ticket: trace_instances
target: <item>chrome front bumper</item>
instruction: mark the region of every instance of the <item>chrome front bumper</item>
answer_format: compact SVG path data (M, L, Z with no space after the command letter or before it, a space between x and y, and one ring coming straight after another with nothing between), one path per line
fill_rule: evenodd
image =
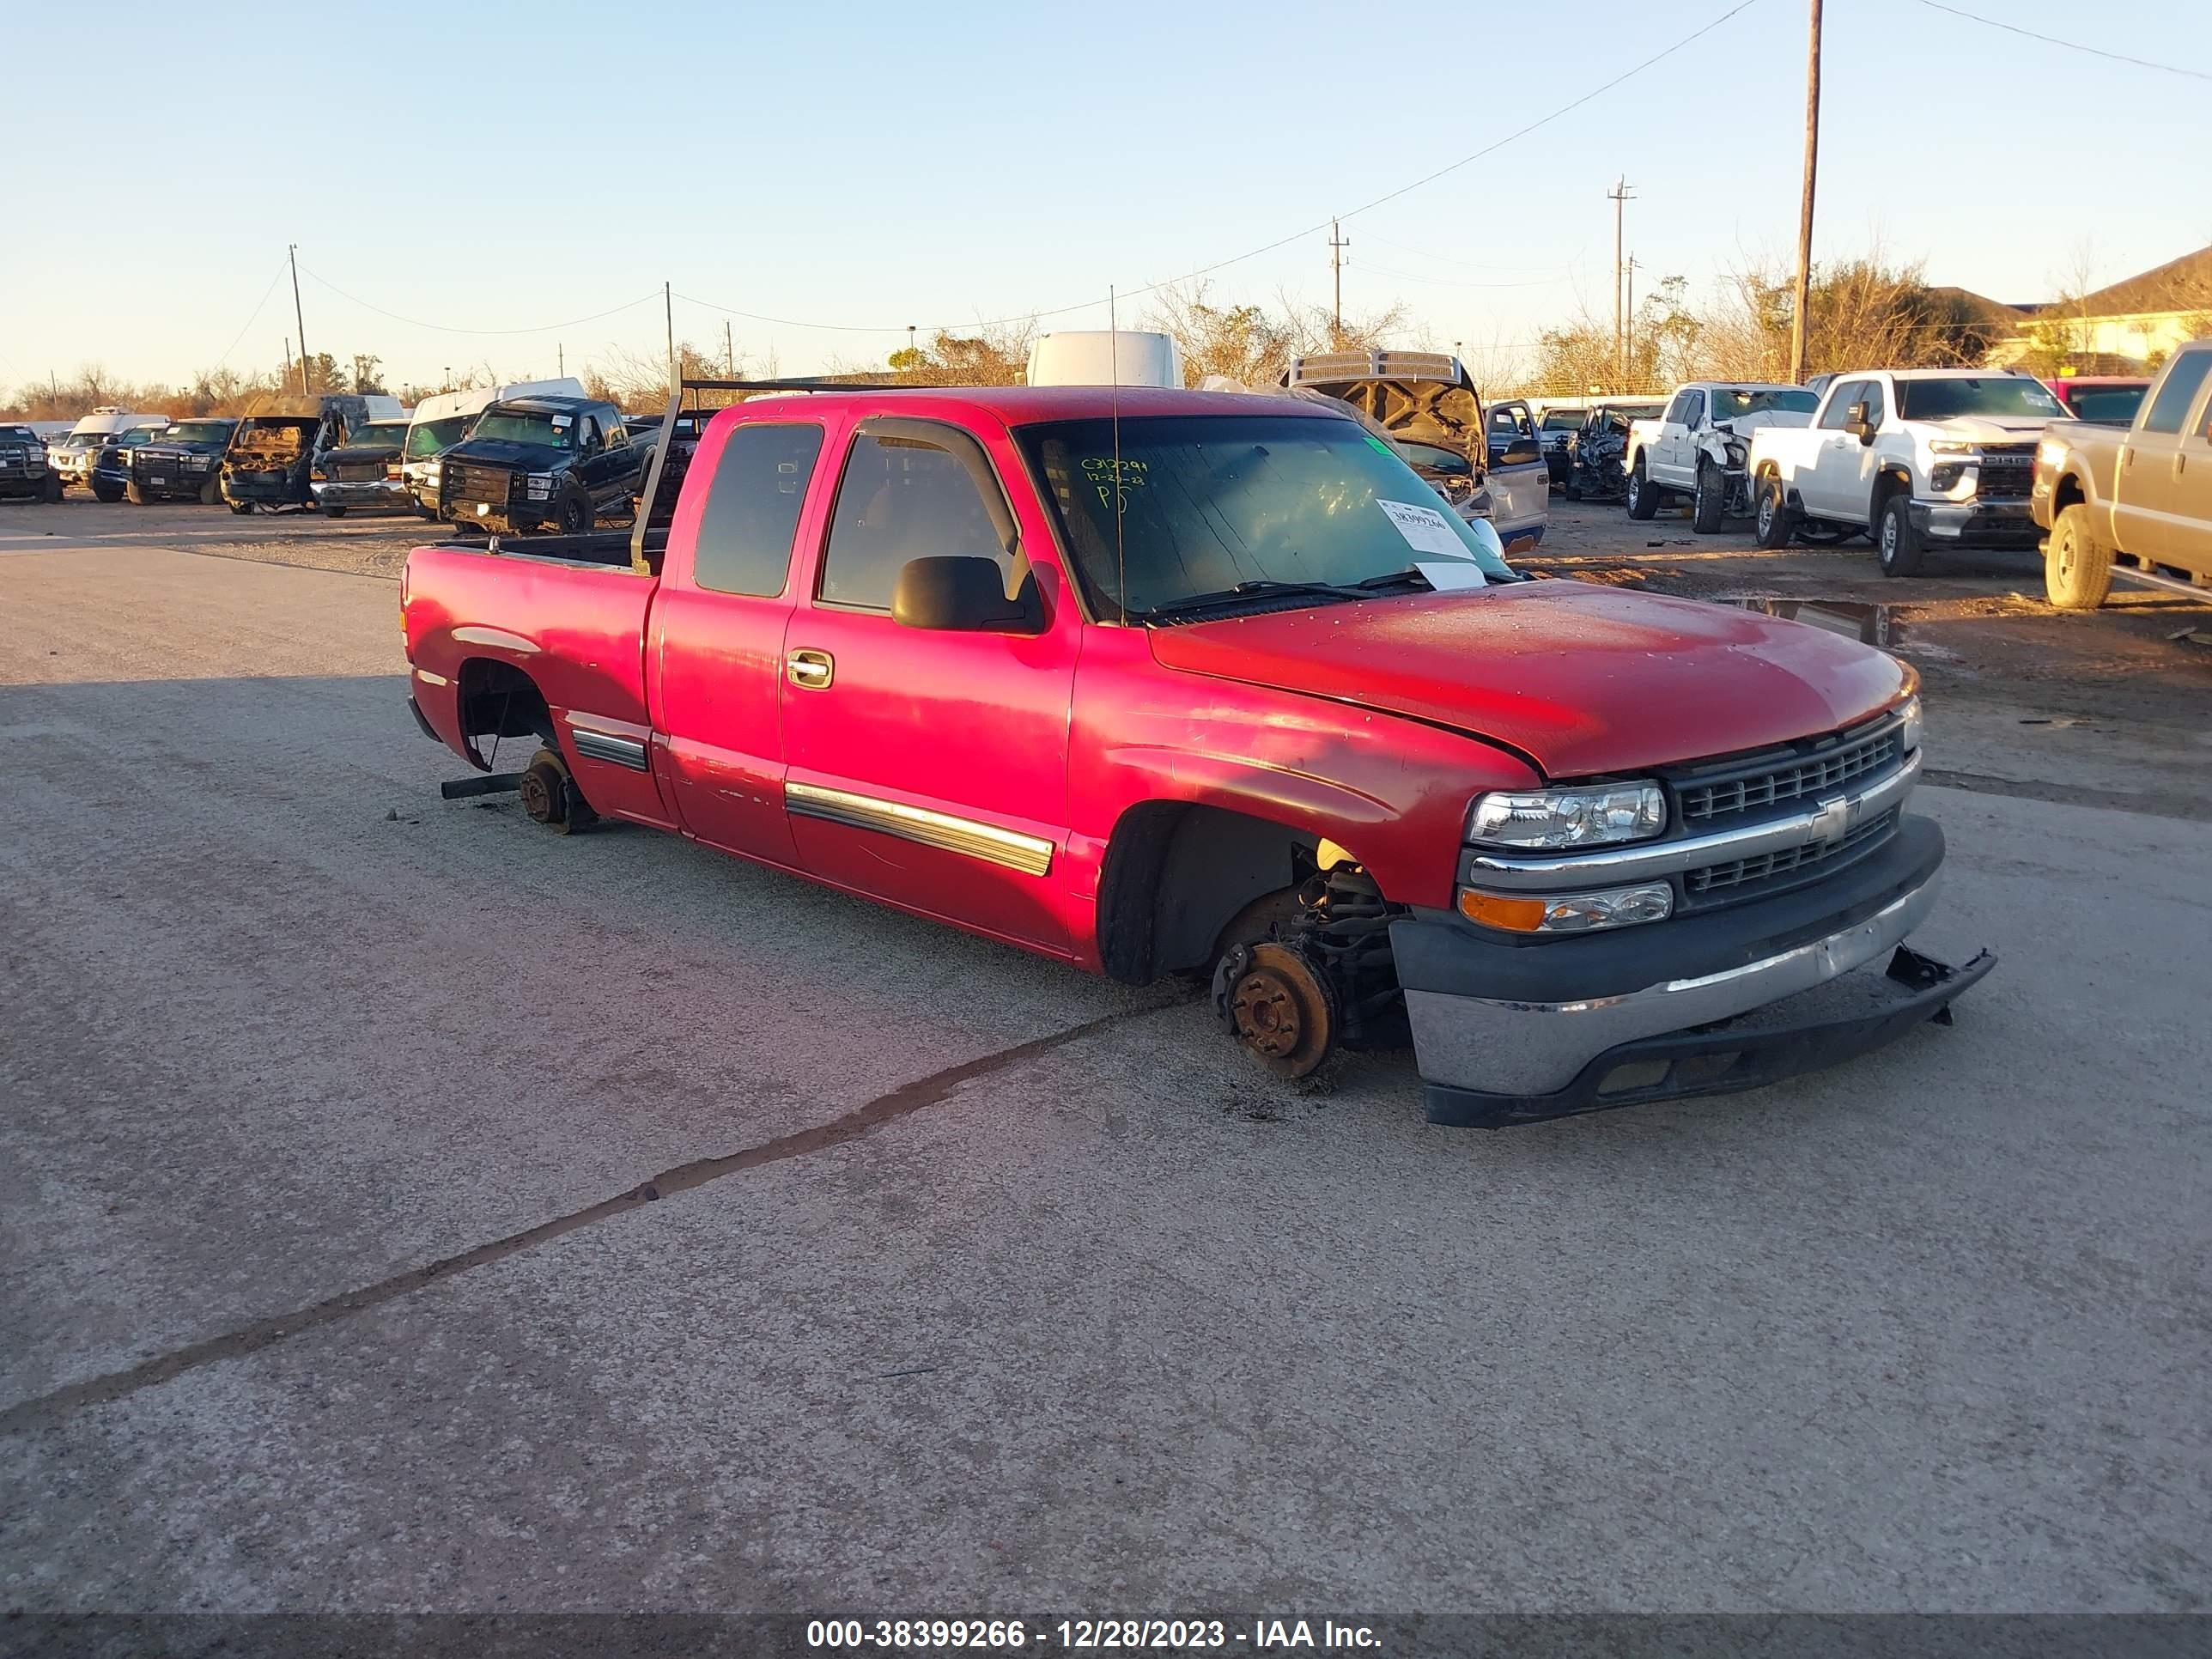
M402 480L385 479L362 481L325 481L310 483L311 492L317 504L368 508L399 508L411 506L412 495Z
M1626 994L1571 1002L1517 1002L1408 990L1405 997L1422 1076L1430 1084L1495 1095L1541 1097L1569 1088L1599 1057L1637 1041L1735 1018L1820 986L1892 951L1931 912L1940 878L1932 872L1923 884L1853 927L1747 965L1695 978L1662 981Z

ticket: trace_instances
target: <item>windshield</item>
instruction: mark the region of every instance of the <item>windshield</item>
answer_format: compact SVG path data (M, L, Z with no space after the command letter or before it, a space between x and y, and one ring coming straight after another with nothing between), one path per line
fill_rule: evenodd
M1425 468L1455 476L1472 474L1473 463L1464 453L1432 445L1401 441L1398 446L1409 464L1418 468Z
M566 451L574 447L575 417L568 414L549 414L494 408L483 413L470 435L472 440L496 440Z
M2029 419L2061 418L2065 413L2055 397L2040 383L2025 376L2008 375L1898 380L1896 386L1900 419L1934 421L1962 416Z
M408 456L419 458L434 456L459 441L466 433L471 416L459 416L443 419L416 422L408 429L405 449Z
M1550 410L1544 416L1543 425L1546 429L1570 431L1577 430L1586 417L1582 410Z
M2065 399L2076 418L2093 423L2122 426L2131 425L2148 388L2147 384L2124 386L2078 386L2070 388Z
M1818 395L1805 389L1744 388L1717 387L1712 392L1712 417L1716 422L1761 412L1774 411L1812 414L1818 408Z
M410 428L404 422L380 422L368 423L349 436L349 446L397 448L404 446Z
M191 421L173 423L159 434L162 442L181 444L221 442L227 441L230 428L228 422L217 421Z
M1122 420L1094 420L1020 428L1018 441L1054 508L1071 556L1097 615L1152 616L1196 598L1228 593L1248 583L1322 583L1344 586L1391 577L1419 561L1472 560L1488 577L1511 581L1514 574L1390 448L1351 420L1238 415ZM1116 548L1112 500L1121 497L1121 546ZM1126 568L1127 608L1116 604Z

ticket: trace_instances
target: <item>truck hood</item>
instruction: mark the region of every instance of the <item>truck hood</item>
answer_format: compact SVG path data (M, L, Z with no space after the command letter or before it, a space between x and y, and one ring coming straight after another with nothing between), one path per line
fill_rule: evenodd
M1820 629L1727 607L1557 579L1456 592L1415 594L1152 629L1152 654L1164 667L1317 696L1443 726L1507 744L1529 756L1549 779L1612 775L1750 750L1829 732L1881 711L1905 691L1905 670L1887 653Z
M508 440L488 439L468 439L444 451L440 459L448 464L476 465L506 468L517 471L553 471L567 466L573 458L573 452Z
M321 459L327 465L368 463L388 463L399 458L401 452L398 446L382 444L343 447L324 452Z
M1931 421L1916 420L1908 423L1948 440L1984 444L2016 442L2035 439L2050 422L2039 417L1996 418L1965 416Z
M1776 410L1764 410L1731 417L1716 423L1717 428L1741 434L1747 434L1762 427L1784 428L1802 428L1810 426L1814 412Z

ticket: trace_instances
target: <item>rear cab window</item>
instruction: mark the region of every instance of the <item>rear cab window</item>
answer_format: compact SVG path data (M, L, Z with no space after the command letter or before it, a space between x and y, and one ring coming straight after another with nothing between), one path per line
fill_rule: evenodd
M2198 393L2212 369L2212 349L2195 349L2180 353L2154 394L2142 422L2143 432L2177 434L2180 433Z
M787 583L799 521L824 439L824 428L818 424L759 422L739 425L732 434L719 459L699 523L694 559L694 582L703 590L738 595L771 597L781 594Z

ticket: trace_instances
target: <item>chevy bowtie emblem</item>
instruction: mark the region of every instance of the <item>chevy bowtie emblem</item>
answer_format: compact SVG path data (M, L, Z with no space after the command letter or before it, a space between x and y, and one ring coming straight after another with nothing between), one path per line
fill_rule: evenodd
M1849 830L1854 813L1851 802L1846 798L1838 797L1821 803L1814 815L1813 831L1814 839L1826 842L1840 841Z

